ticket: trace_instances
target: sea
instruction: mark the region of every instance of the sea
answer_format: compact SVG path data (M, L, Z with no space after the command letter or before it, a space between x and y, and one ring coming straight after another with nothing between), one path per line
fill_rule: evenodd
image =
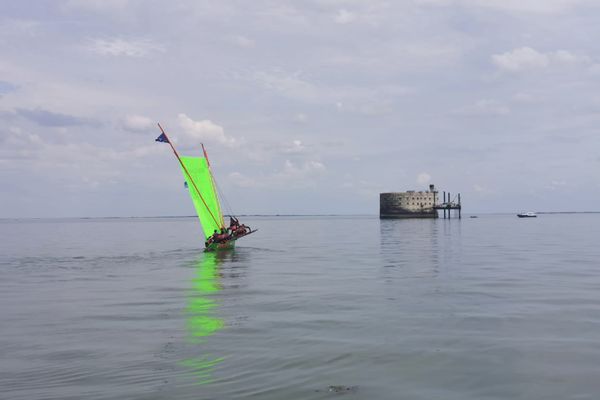
M424 220L381 220L376 216L281 216L240 218L258 232L240 240L234 252L203 253L203 239L197 218L19 219L0 220L0 398L8 400L91 399L275 399L416 399L420 400L517 399L600 399L600 214L542 214L534 218L486 214L475 218Z

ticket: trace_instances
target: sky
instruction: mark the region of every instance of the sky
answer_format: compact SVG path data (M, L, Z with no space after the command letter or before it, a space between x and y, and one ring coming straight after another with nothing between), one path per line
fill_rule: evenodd
M154 142L160 121L183 155L201 155L200 143L204 143L228 210L236 214L378 214L380 192L427 189L431 182L441 191L461 194L464 213L539 211L600 211L600 2L593 0L305 0L203 1L101 0L0 1L0 218L194 215L178 164L168 145Z

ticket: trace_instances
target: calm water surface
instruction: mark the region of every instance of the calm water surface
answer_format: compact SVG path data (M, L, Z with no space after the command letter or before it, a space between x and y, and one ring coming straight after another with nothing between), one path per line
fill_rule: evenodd
M218 255L202 253L199 224L194 218L0 221L0 399L328 399L341 397L351 399L600 399L600 215L542 215L536 219L487 215L476 219L381 221L375 217L256 217L243 220L260 231L240 241L235 252Z

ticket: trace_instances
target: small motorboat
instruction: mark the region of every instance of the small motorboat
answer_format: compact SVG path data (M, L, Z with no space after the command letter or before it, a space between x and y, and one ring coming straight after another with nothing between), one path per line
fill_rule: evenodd
M520 213L516 215L520 218L533 218L537 217L536 213L532 212L528 212L526 213Z

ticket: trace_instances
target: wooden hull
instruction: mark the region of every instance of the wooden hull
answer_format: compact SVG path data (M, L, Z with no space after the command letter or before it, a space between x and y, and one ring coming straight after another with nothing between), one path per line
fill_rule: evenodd
M233 250L235 247L235 243L237 239L233 239L224 242L216 243L212 243L207 246L204 250L205 252L220 251Z
M239 239L252 233L256 232L258 230L253 230L243 235L238 236L229 240L217 243L211 243L205 247L204 252L223 251L233 250L235 247L235 242Z

